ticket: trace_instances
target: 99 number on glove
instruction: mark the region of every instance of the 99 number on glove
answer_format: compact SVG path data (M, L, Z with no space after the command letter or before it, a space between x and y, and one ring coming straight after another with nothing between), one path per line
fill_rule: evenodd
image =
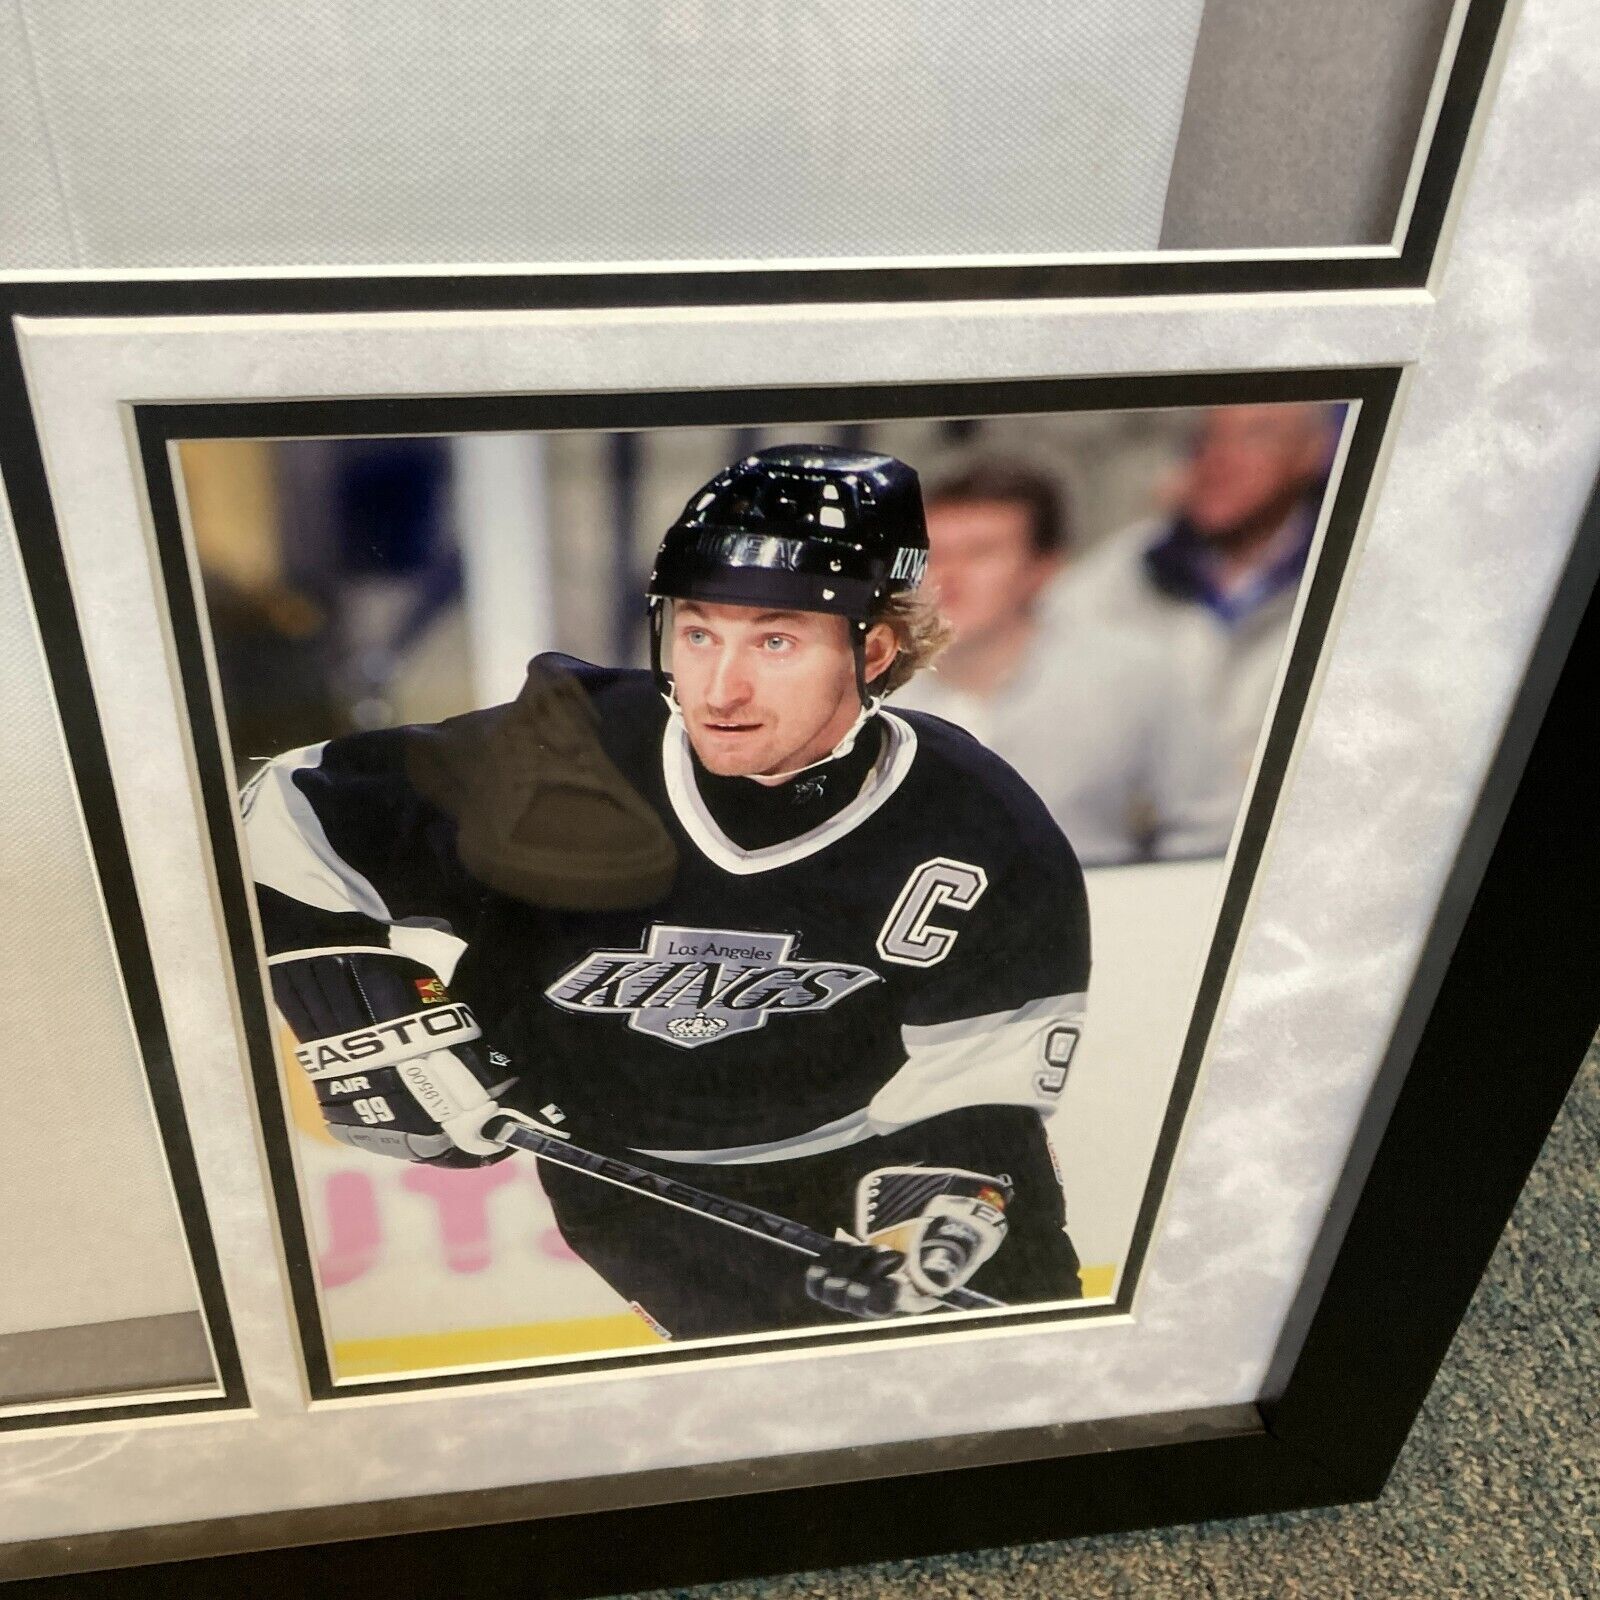
M478 1166L505 1158L506 1150L481 1134L485 1122L502 1112L497 1100L515 1081L482 1045L481 1032L470 1008L452 999L438 976L422 964L388 949L315 950L274 957L269 963L275 1000L299 1042L294 1054L314 1087L328 1131L343 1143L381 1154L446 1166Z
M371 1126L395 1121L395 1114L389 1106L387 1100L379 1096L374 1096L367 1098L354 1100L350 1105L363 1124Z

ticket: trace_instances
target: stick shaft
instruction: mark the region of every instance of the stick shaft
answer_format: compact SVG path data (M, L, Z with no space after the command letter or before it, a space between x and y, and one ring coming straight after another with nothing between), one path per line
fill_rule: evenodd
M580 1147L510 1118L489 1121L484 1130L486 1137L550 1162L709 1219L810 1258L818 1257L833 1242L828 1236L799 1222L748 1204L704 1191L663 1174ZM944 1303L954 1309L1001 1308L1005 1303L966 1288L954 1288L943 1297Z

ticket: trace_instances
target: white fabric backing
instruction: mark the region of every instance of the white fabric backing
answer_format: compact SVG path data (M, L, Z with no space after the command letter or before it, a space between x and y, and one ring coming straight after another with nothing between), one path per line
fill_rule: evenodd
M798 259L1155 249L1203 0L992 0L983 6L918 4L916 0L687 0L549 0L534 6L511 0L290 0L227 7L203 0L11 0L0 9L0 134L7 134L0 191L0 268Z

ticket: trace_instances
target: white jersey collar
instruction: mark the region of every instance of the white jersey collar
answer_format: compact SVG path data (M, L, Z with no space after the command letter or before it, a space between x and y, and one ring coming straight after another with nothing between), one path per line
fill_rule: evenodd
M812 830L779 844L746 851L737 845L720 828L706 806L695 782L690 743L680 718L669 715L663 735L662 756L666 791L675 815L692 841L712 863L737 876L754 874L800 861L844 837L881 807L906 779L917 751L917 737L911 725L887 711L882 711L883 737L878 756L856 796L836 814Z

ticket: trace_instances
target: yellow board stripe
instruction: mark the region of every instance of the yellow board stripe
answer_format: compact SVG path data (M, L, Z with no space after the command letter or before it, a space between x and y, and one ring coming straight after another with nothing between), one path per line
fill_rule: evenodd
M335 1374L339 1379L450 1367L515 1361L602 1350L654 1345L664 1341L633 1313L593 1318L336 1342L333 1349Z
M634 1314L336 1342L333 1349L335 1374L342 1379L516 1361L661 1344L665 1342ZM1079 1274L1085 1298L1109 1298L1117 1271L1114 1264L1081 1268Z
M1109 1298L1112 1292L1116 1271L1116 1264L1088 1267L1080 1267L1078 1274L1084 1297L1090 1299Z

